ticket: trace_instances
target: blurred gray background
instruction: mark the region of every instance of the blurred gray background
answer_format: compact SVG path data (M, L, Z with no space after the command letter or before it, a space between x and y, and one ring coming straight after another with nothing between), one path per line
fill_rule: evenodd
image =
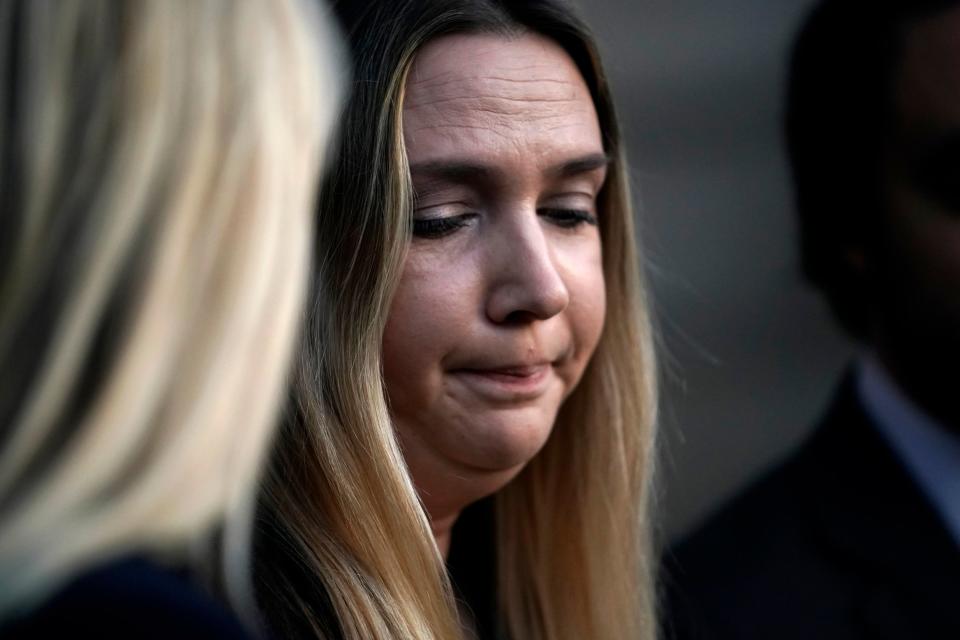
M663 535L670 540L688 531L752 479L795 447L813 426L854 349L833 323L825 303L800 277L792 199L780 127L789 48L800 22L813 3L809 0L580 0L581 7L599 39L629 146L644 247L661 344L662 390L660 504Z

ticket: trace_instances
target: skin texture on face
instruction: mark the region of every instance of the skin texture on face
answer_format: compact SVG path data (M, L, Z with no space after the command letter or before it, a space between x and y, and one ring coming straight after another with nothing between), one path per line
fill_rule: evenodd
M895 80L896 131L887 154L887 209L875 259L881 288L877 291L876 342L882 358L908 393L934 417L960 432L960 406L955 395L960 364L960 63L960 9L953 9L909 26Z
M399 286L393 300L383 341L384 370L391 411L408 466L429 513L442 551L449 545L449 529L462 507L499 489L512 479L547 441L560 406L576 386L598 342L605 314L605 293L596 200L605 178L606 162L598 120L588 88L570 57L556 43L534 34L507 36L475 34L443 36L425 45L415 59L407 82L403 113L404 138L416 197L414 234Z

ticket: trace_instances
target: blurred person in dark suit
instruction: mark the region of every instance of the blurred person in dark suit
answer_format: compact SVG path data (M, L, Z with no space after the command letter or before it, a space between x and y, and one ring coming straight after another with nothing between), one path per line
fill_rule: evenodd
M804 273L825 295L842 326L863 345L863 353L843 380L824 419L806 444L666 555L665 576L670 638L960 638L960 453L960 403L957 398L960 363L960 1L827 0L816 7L799 36L792 59L786 124L788 147L797 194Z

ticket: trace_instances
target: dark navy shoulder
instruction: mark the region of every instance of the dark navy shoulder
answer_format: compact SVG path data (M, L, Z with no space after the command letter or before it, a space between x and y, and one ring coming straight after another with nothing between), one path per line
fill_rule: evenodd
M45 638L78 636L104 638L118 637L151 639L170 638L200 638L248 640L252 637L228 608L203 590L186 573L168 569L142 557L129 557L110 562L94 568L75 578L37 608L22 616L5 622L0 631L1 638Z

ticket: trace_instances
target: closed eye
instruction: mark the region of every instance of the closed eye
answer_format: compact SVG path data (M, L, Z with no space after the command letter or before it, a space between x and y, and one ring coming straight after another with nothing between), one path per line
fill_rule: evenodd
M564 228L574 228L585 224L596 226L598 223L596 216L589 211L585 210L558 208L545 208L538 211L539 215L546 219L557 226Z
M420 238L430 239L443 237L450 234L459 229L468 226L475 214L465 214L433 218L413 219L413 235Z

